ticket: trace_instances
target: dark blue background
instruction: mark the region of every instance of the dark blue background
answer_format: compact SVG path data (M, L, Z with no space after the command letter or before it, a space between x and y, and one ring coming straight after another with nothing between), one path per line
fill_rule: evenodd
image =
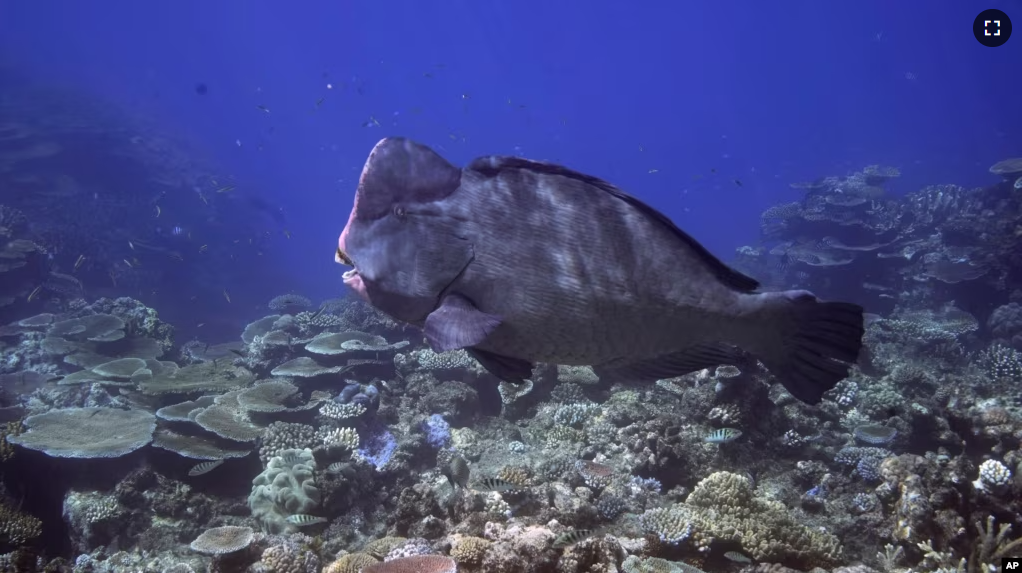
M371 146L384 135L406 135L441 148L451 161L462 163L479 154L510 153L557 161L607 179L661 209L726 260L736 247L757 241L759 213L769 205L799 198L789 183L851 172L873 163L898 166L904 175L889 186L900 193L938 182L975 186L997 181L986 169L1001 158L1022 155L1022 37L995 49L982 47L972 35L972 21L983 8L998 7L1022 22L1019 3L754 1L722 2L381 1L223 2L45 1L3 3L0 7L0 47L5 59L46 80L98 94L164 123L167 131L194 143L239 183L235 193L259 194L284 210L293 239L276 238L273 257L252 263L281 265L280 284L260 286L324 299L344 292L332 253L349 211L359 170ZM198 81L209 85L204 97L193 90ZM362 127L373 116L382 126Z

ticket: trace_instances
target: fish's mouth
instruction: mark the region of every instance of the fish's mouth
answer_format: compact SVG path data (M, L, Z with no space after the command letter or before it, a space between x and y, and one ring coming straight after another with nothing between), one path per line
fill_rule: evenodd
M341 264L349 266L354 266L353 262L344 252L339 246L335 252L335 262Z
M352 269L345 271L342 275L342 279L345 284L351 287L364 297L366 296L365 286L360 275L351 258L339 247L335 250L335 262L353 267Z
M367 301L370 301L367 289L357 269L354 268L343 273L342 278L344 284L355 290L357 294Z

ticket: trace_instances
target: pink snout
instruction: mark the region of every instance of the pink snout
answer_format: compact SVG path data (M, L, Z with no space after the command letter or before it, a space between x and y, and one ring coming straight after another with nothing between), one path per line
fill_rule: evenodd
M355 269L345 272L343 276L343 282L357 292L362 298L368 302L369 300L365 285L361 277Z

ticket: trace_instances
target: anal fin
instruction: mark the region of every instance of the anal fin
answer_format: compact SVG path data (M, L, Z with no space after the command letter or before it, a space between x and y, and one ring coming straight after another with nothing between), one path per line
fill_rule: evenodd
M450 294L445 296L440 306L427 316L424 326L424 334L432 349L438 353L472 346L482 343L486 338L502 322L499 317L482 312L469 299L457 294Z
M515 384L519 384L532 377L533 364L525 360L504 356L478 349L468 348L467 353L475 359L488 371L502 380Z
M734 346L718 343L705 343L686 348L680 351L640 361L608 365L594 366L593 370L601 380L614 381L646 382L675 377L699 370L726 364L741 365L749 362L750 358L747 353Z

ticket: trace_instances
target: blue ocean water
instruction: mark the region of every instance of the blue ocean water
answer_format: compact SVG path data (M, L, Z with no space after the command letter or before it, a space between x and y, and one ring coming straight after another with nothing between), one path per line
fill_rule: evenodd
M882 571L981 569L1016 550L1022 515L1022 223L1022 37L988 48L974 37L974 20L983 8L999 8L1022 24L1022 3L996 0L986 5L908 1L549 2L493 0L260 2L0 1L0 570L130 573L136 571L358 571L353 555L382 572L517 571L660 570L659 556L713 573L776 563L804 571L863 564ZM503 317L479 312L461 293L441 292L441 328L425 334L350 298L334 258L369 150L385 136L412 137L459 166L491 153L553 162L604 179L662 212L721 259L761 281L765 290L809 289L762 295L693 248L671 281L730 297L726 308L708 296L647 330L645 322L558 315L548 323L507 321L535 331L480 343ZM561 355L532 340L565 342L564 332L579 335ZM638 308L656 323L660 300ZM660 343L654 352L637 346L630 335ZM377 560L419 554L421 561Z
M154 123L156 129L186 142L234 186L233 196L256 197L264 208L239 215L269 234L263 256L235 253L240 263L274 270L224 288L249 306L276 294L295 291L319 300L343 293L332 247L349 211L358 174L370 147L384 135L404 135L434 146L457 164L485 154L515 154L555 161L607 179L664 212L726 261L739 246L756 242L761 211L773 203L797 199L789 183L852 172L870 164L894 165L903 173L889 188L901 192L940 182L982 186L996 179L985 168L1018 150L1022 111L1016 102L1022 42L987 49L973 38L971 24L979 8L962 3L790 2L783 7L757 2L702 3L398 2L309 2L292 6L263 2L89 3L85 2L5 3L0 10L0 48L4 63L41 82L100 99ZM208 312L234 313L222 297L205 302ZM235 240L213 233L205 242Z

